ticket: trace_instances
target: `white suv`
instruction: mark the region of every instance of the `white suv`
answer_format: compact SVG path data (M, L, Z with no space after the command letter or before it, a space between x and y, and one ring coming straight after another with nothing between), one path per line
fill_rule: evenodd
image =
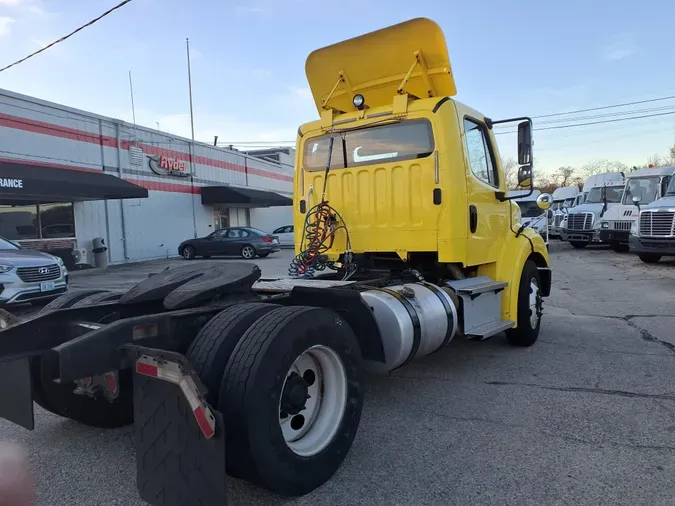
M68 272L61 258L43 252L24 249L12 242L0 237L0 306L7 304L48 300L68 291Z

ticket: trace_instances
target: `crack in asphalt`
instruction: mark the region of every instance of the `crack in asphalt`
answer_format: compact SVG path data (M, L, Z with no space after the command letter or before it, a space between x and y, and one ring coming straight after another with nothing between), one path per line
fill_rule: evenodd
M441 418L462 422L477 422L496 425L503 427L508 427L522 429L552 438L556 438L589 445L599 448L606 446L611 446L642 450L662 450L675 451L675 447L664 445L645 445L617 442L619 441L595 441L580 437L558 432L552 432L540 429L524 424L519 424L478 417L466 417L447 415L437 412L432 412L432 414Z
M663 357L663 353L659 352L649 353L615 350L604 348L600 348L589 346L580 345L554 341L545 340L540 338L537 342L543 344L579 350L586 350L599 353L608 354L616 354L638 356Z
M556 391L571 392L588 393L604 395L609 395L633 398L655 399L675 401L675 394L653 394L633 392L621 390L583 387L563 387L542 385L531 383L512 382L500 381L486 381L485 384L496 386L521 386Z
M636 318L675 318L675 315L665 314L632 314L621 316L615 316L605 315L576 313L568 310L572 316L578 316L594 318L605 318L625 321L630 326L638 331L642 339L648 342L656 343L662 346L675 355L675 344L660 339L653 335L648 331L631 321ZM555 306L550 306L559 309L568 309Z

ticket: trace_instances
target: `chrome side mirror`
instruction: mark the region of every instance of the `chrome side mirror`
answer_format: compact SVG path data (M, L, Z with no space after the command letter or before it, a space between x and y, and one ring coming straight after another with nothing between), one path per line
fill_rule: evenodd
M541 193L537 198L536 202L538 207L544 211L548 210L551 206L553 202L553 200L552 195L551 195L547 193Z

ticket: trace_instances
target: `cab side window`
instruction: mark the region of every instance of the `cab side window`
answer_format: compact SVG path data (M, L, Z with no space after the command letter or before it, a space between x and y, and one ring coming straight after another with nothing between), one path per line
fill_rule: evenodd
M661 197L665 195L667 191L667 189L671 179L671 176L664 176L662 180L661 191L659 197Z
M466 147L471 168L473 175L481 181L494 187L499 187L499 182L498 175L493 161L488 138L485 126L475 121L465 118L464 124Z

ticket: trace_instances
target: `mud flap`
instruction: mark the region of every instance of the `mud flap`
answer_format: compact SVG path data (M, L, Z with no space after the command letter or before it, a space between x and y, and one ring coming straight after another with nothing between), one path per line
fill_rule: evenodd
M222 415L203 401L206 390L184 357L175 353L133 346L126 346L127 351L137 360L134 370L134 401L135 439L137 470L137 486L141 498L153 506L222 506L226 505L226 482L224 426ZM176 383L147 374L148 360L154 364L177 365L181 372L180 378L188 380L196 396L186 395L184 382L183 387ZM198 421L194 407L196 399L208 414L211 430Z
M32 391L29 358L21 358L12 360L0 362L0 417L30 430L34 430L34 417Z

